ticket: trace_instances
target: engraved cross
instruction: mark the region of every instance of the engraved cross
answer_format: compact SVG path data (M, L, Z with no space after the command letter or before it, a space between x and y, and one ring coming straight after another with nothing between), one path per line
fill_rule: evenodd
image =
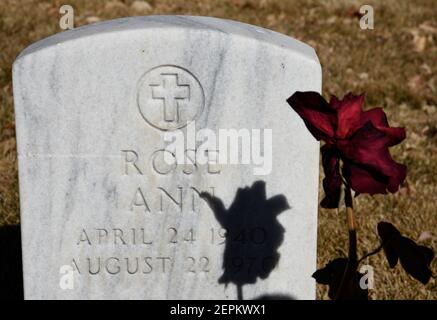
M149 85L152 87L152 99L157 99L163 101L164 113L164 120L168 122L177 122L179 119L179 100L183 100L187 99L190 100L190 86L187 84L180 84L178 74L174 73L161 73L162 83L159 85L153 84Z

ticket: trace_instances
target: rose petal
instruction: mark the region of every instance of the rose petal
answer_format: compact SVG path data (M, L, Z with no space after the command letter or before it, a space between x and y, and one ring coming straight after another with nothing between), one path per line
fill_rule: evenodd
M365 125L370 120L374 126L380 131L384 132L387 138L389 138L388 146L392 146L398 144L405 139L406 136L404 128L395 128L389 127L388 121L385 113L382 108L375 108L362 113L361 118L361 125Z
M364 95L360 95L356 96L350 93L341 100L337 99L334 95L330 101L330 106L337 110L337 119L336 137L342 139L343 139L354 133L358 129L362 126L360 118L362 113L362 107L364 100Z
M352 189L357 192L361 193L378 194L387 194L387 188L388 178L385 176L377 172L371 172L369 168L362 168L359 166L352 163L345 163L343 169L343 174L345 178L350 184Z
M336 120L336 116L335 112L318 92L301 92L297 91L292 96L287 99L288 104L293 108L304 121L308 129L317 140L322 140L332 142L334 135Z
M325 196L321 203L321 207L326 208L338 208L341 194L341 188L342 182L339 169L339 162L338 155L332 147L326 144L321 148L322 156L322 161L325 177L323 180L323 187L325 192Z
M397 191L401 183L405 180L406 174L406 167L398 163L393 160L388 149L391 139L382 132L376 129L372 123L368 122L365 126L360 129L348 140L341 140L336 143L344 163L346 164L345 169L353 190L360 193L368 193L372 194L379 193L387 193L381 189L381 184L386 185L385 189L392 193Z

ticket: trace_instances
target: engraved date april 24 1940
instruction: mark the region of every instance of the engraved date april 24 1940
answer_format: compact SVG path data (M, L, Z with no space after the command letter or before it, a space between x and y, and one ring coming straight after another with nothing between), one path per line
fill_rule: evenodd
M265 243L267 236L267 231L261 227L248 228L239 230L230 235L225 228L211 228L208 230L197 230L194 228L182 229L171 226L158 234L154 231L148 231L144 228L105 228L81 229L76 245L88 246L105 245L109 244L116 245L149 245L165 243L169 245L184 244L194 244L199 241L201 244L222 245L229 241L244 244L261 245Z

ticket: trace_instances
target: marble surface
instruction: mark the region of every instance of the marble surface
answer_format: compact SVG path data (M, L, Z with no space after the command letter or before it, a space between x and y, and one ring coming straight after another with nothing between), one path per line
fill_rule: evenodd
M319 145L285 101L294 91L321 90L321 68L314 50L301 42L269 30L233 21L206 17L174 16L149 16L114 20L95 24L60 33L31 45L16 60L13 67L13 86L17 133L25 299L236 299L239 293L245 300L278 295L298 299L315 299L315 283L311 277L316 268ZM187 121L194 121L197 129L272 129L272 171L266 175L255 175L251 164L210 166L168 166L160 157L165 144L164 134L178 129L187 134ZM215 193L216 203L198 195L202 192ZM247 262L256 258L255 271L247 269ZM272 256L277 263L271 266L269 260Z

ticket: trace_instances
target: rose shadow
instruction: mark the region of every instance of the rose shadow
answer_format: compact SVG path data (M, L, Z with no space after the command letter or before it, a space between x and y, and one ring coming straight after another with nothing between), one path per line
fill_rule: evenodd
M284 211L290 208L284 195L277 195L266 199L266 182L258 180L251 187L239 188L230 207L226 210L222 200L208 193L202 193L201 197L208 203L213 212L216 219L227 232L222 267L223 273L217 282L227 285L231 283L236 284L238 299L243 300L243 285L256 283L260 279L267 279L280 260L278 249L283 242L285 230L276 217ZM282 295L273 295L279 297L285 297Z

